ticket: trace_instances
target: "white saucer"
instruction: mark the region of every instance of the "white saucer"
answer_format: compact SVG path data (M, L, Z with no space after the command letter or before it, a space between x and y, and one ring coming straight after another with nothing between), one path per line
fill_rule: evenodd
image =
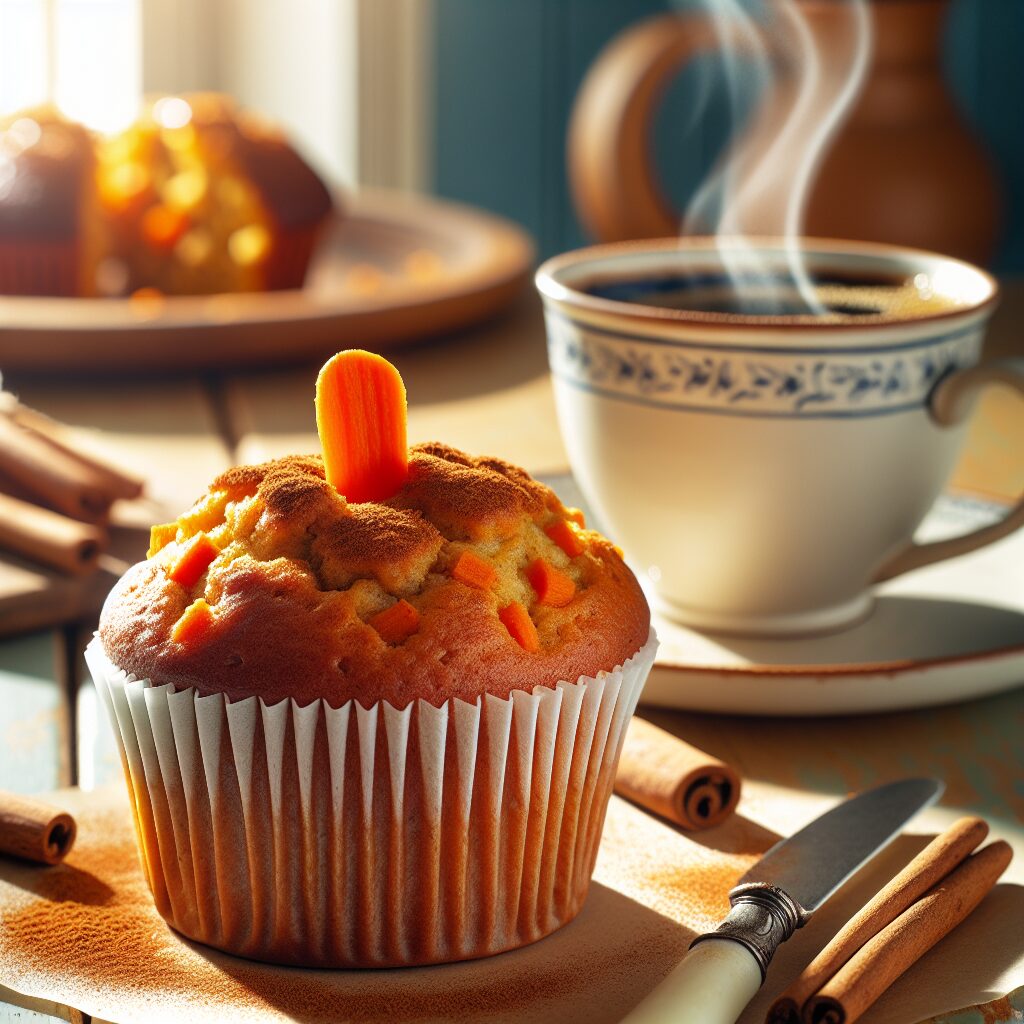
M859 624L841 632L814 637L766 639L709 634L690 629L655 614L654 621L661 643L654 668L640 699L643 704L686 710L764 716L848 715L955 703L1024 685L1024 530L976 552L913 572L879 587L870 616ZM920 530L918 540L931 540L968 531L1005 516L1005 507L973 499L943 496ZM586 508L585 500L569 474L544 477L566 503Z
M1024 530L975 553L916 571L879 587L871 616L857 625L839 633L807 638L761 639L700 633L656 616L655 623L662 646L641 700L650 705L697 711L782 716L844 715L931 706L974 698L1024 685ZM943 497L920 531L924 540L966 531L1005 515L1002 507L972 500Z

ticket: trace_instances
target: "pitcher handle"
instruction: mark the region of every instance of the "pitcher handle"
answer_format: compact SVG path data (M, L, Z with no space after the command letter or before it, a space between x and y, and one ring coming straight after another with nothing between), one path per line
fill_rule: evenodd
M995 384L1008 385L1024 397L1024 359L1014 359L955 371L941 380L932 392L929 401L929 410L932 418L941 428L961 424L970 415L974 400L984 387ZM1024 497L1021 497L1007 515L998 522L946 540L921 544L912 543L883 566L874 578L874 582L881 582L923 566L967 553L1006 537L1024 525Z
M655 108L673 77L687 63L702 53L717 52L720 44L710 20L700 15L666 14L647 19L621 33L602 51L588 72L575 99L567 135L567 161L570 189L579 219L591 235L602 242L677 235L679 218L657 180L651 161L651 141Z

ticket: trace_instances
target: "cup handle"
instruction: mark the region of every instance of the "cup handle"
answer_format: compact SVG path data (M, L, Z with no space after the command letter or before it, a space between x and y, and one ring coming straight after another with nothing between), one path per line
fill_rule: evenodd
M970 415L975 397L986 385L999 384L1011 387L1024 397L1024 360L1015 359L956 371L943 378L932 391L929 400L929 410L932 418L941 428L961 424ZM959 536L940 541L922 544L912 543L883 566L872 581L878 583L929 564L967 553L1006 537L1024 525L1024 497L1021 497L1005 517L998 522Z
M651 138L656 105L675 74L687 63L704 52L717 52L720 45L711 20L700 15L672 14L651 17L622 32L602 51L586 75L574 103L567 136L567 160L570 189L579 219L592 236L603 242L678 234L679 219L656 179L651 159Z

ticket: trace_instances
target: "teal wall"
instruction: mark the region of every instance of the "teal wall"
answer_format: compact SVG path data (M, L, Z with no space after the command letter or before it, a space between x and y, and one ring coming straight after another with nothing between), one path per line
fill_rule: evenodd
M435 187L440 195L467 201L510 216L530 229L543 256L582 244L586 239L575 219L566 186L564 156L565 131L572 100L589 64L605 43L629 23L674 6L664 0L438 0ZM947 25L947 70L952 89L998 165L1007 202L1007 223L996 269L1024 273L1024 0L954 0ZM680 139L667 130L658 131L658 158L662 174L681 206L723 144L727 122L722 91L717 89L696 131ZM686 123L696 85L695 71L681 78L667 99L660 120L663 126Z

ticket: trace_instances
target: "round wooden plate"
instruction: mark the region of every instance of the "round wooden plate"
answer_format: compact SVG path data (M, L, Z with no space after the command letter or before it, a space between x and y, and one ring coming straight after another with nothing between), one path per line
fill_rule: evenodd
M283 292L134 299L73 299L0 296L0 366L7 370L87 371L231 368L296 361L353 346L379 350L471 324L500 310L526 286L535 256L528 234L509 221L460 204L381 190L364 190L343 200L346 214L323 243L303 289Z

